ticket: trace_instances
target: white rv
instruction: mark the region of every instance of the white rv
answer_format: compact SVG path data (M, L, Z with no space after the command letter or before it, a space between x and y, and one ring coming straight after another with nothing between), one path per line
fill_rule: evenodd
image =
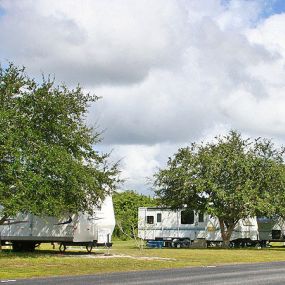
M209 215L187 210L172 210L168 208L148 207L140 207L138 210L138 236L142 239L148 241L163 241L165 246L176 247L189 247L194 242L199 241L206 246L206 244L216 244L222 242L222 239L218 219ZM231 241L238 243L243 242L258 242L258 227L256 218L248 218L240 221L235 228L231 238Z
M65 251L66 247L70 245L75 245L86 246L87 251L90 252L94 246L102 245L111 246L111 238L115 225L115 221L112 197L108 195L99 208L96 208L92 216L82 213L70 215L60 219L53 217L40 217L30 214L22 214L20 213L14 217L8 219L5 224L0 226L0 243L3 245L8 244L12 244L14 250L18 251L25 250L33 250L38 245L42 243L60 243L60 251Z

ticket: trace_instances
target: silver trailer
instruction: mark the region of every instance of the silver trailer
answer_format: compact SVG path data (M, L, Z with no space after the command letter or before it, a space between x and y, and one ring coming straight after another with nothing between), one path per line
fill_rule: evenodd
M266 244L268 242L284 242L285 240L285 222L283 218L277 217L272 218L266 217L259 217L258 216L257 221L259 232L259 239L262 244Z
M217 218L206 214L187 210L177 210L175 211L168 208L150 207L140 207L138 210L138 237L147 241L163 241L163 246L176 247L189 247L190 245L200 247L204 247L208 245L213 245L220 244L222 240L219 223ZM256 218L248 218L239 221L234 230L231 239L232 245L246 244L256 244L258 241L258 227Z
M67 215L60 219L53 217L39 217L32 214L24 214L20 213L14 217L9 218L5 223L6 224L0 226L0 241L1 245L12 244L14 250L18 251L25 250L34 250L36 246L42 243L59 243L60 245L59 250L64 252L67 246L74 245L85 246L88 252L90 252L94 246L98 246L102 245L111 246L111 238L115 225L115 221L112 197L108 196L103 202L100 207L94 209L94 213L92 216L82 213Z

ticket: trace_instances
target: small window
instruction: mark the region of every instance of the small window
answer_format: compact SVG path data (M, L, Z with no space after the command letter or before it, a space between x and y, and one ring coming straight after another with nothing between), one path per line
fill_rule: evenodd
M154 224L154 216L147 216L147 224Z
M160 223L161 221L161 217L162 219L161 213L157 213L157 222Z
M181 224L194 224L194 211L190 210L184 210L186 211L181 211Z
M200 212L198 216L198 221L199 223L203 223L204 221L204 213L202 213Z

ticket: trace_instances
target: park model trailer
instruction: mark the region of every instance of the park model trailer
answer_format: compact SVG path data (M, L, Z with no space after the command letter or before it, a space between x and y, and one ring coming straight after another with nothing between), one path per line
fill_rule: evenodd
M113 204L111 196L107 196L100 207L95 208L94 213L92 216L82 213L70 215L60 219L53 217L40 217L30 214L24 214L20 213L14 217L8 219L8 220L5 224L0 226L0 241L1 245L12 244L14 250L18 251L25 250L34 250L36 246L42 243L60 243L59 251L65 251L66 247L72 245L86 246L87 251L90 252L94 246L101 246L99 245L111 246L111 238L115 225L115 221Z
M140 207L138 210L138 237L147 241L163 241L164 246L171 247L189 247L192 243L196 243L196 246L200 246L204 247L208 245L220 244L222 241L218 218L206 214L188 210L172 210L168 208L148 207ZM258 244L258 226L256 218L248 218L239 221L232 234L231 240L232 244Z

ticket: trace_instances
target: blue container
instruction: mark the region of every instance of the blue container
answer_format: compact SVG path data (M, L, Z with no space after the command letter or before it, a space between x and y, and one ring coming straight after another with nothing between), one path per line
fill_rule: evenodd
M158 241L152 240L154 241L148 241L147 243L147 247L152 248L162 248L164 244L164 242L162 241Z

